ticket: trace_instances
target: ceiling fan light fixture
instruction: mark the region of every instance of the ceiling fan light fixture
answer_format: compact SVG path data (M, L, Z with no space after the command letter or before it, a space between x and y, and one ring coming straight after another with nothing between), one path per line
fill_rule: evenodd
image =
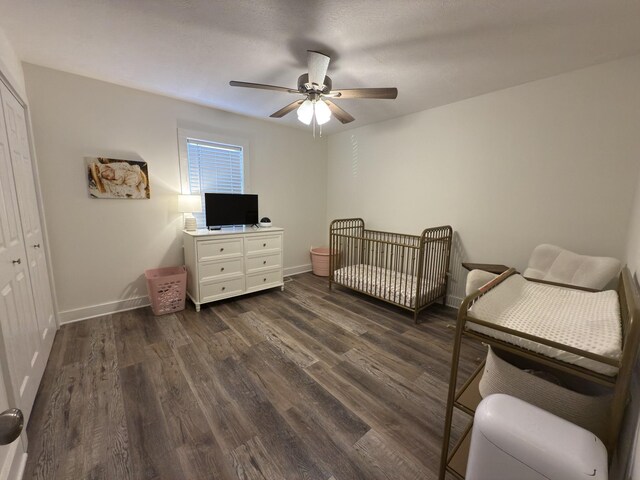
M318 125L322 125L326 123L330 120L331 116L331 111L329 107L323 100L320 100L315 103L315 114Z
M307 50L307 57L308 72L299 76L297 85L297 89L265 84L235 81L229 81L230 86L265 90L269 90L302 96L270 115L271 118L281 118L297 109L298 120L307 126L313 124L314 136L316 126L321 126L329 121L333 117L343 124L351 123L355 118L331 100L336 99L395 99L398 95L398 88L358 88L333 90L332 79L327 75L330 57L322 52Z
M314 106L310 99L306 99L300 106L297 111L298 120L307 125L310 125L313 118L314 112Z

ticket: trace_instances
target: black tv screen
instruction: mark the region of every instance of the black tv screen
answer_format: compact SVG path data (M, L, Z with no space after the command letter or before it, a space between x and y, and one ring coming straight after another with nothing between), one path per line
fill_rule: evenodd
M239 225L249 225L258 223L258 195L250 194L205 193L205 203L206 223L208 227L218 226Z

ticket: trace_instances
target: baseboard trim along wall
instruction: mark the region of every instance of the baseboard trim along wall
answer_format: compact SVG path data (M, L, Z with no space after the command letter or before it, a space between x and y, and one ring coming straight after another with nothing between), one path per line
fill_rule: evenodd
M295 275L312 271L312 267L311 264L304 264L299 266L284 268L284 276L288 276Z
M134 309L150 305L149 298L146 296L132 298L91 306L59 312L59 318L60 324L65 324L101 316Z
M105 315L113 314L138 308L145 307L150 305L149 299L146 295L134 298L122 300L70 310L62 311L58 314L61 325L89 319ZM284 276L292 276L312 271L311 264L305 264L294 267L284 268ZM451 295L447 295L446 305L458 309L464 298Z
M58 317L61 324L71 323L110 314L117 313L151 305L147 296L138 297L127 299L74 309L59 312ZM308 272L312 270L311 264L305 264L284 269L284 276L290 276Z
M451 295L447 295L446 304L448 306L457 309L459 308L464 298L459 297Z

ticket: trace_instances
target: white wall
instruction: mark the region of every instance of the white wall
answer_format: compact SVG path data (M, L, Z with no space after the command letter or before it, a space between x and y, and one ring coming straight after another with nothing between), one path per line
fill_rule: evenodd
M640 364L637 363L631 389L631 401L626 413L620 440L620 452L614 463L614 475L611 480L626 479L640 480L640 378ZM640 176L638 176L634 202L629 221L629 229L626 248L626 262L637 281L640 280ZM640 151L637 156L640 158Z
M543 242L554 243L584 254L607 255L624 258L627 226L639 166L640 136L640 55L522 85L381 123L362 127L330 136L328 147L328 219L354 216L363 217L371 227L392 231L417 233L427 226L451 224L458 233L457 254L453 262L452 305L464 295L464 273L459 265L460 258L478 262L503 263L523 269L534 246Z
M0 71L6 76L10 83L20 96L26 100L24 75L21 63L11 44L1 27L0 29Z
M182 215L176 212L176 195L180 189L177 132L178 127L202 131L211 131L248 138L251 152L250 165L251 191L260 195L260 214L269 216L275 224L285 228L284 269L309 268L309 246L326 243L326 139L313 139L311 131L293 129L266 122L32 65L25 63L24 68L31 109L59 306L63 322L146 303L146 288L143 276L144 269L183 263L181 240ZM151 200L99 200L88 198L84 156L104 156L148 161L151 190Z
M637 182L633 207L629 220L629 225L626 249L626 261L632 273L636 275L640 276L640 177L639 175ZM640 151L637 155L638 162L640 162Z

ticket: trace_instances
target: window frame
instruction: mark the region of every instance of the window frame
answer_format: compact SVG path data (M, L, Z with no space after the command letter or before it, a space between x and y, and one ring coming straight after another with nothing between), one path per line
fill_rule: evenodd
M247 138L220 132L210 131L201 131L188 129L178 128L179 165L180 169L181 194L191 194L191 189L189 179L188 148L187 141L189 139L240 147L242 148L243 168L243 193L251 193L250 171L251 155L250 141Z

